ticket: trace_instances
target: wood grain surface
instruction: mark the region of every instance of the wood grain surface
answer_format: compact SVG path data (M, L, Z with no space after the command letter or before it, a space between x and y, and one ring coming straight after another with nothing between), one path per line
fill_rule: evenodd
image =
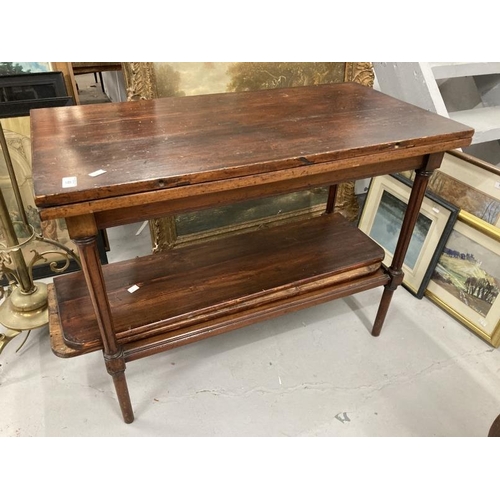
M152 255L107 265L103 271L117 339L121 341L151 336L160 329L174 329L193 323L198 323L288 297L292 308L293 297L346 280L372 273L379 269L384 256L384 250L337 213L224 238L183 248L177 248L165 254ZM86 285L80 272L53 278L65 342L71 348L88 348L102 345L95 315ZM127 290L135 285L139 288L133 294Z
M34 110L31 115L32 127L34 183L36 205L43 207L202 183L263 173L337 160L367 157L376 153L384 153L380 161L404 157L404 150L448 142L448 150L467 143L474 131L465 126L354 83L343 83L262 91L218 94ZM62 179L71 176L77 177L77 187L62 188ZM100 169L106 170L105 174L95 177L88 175Z

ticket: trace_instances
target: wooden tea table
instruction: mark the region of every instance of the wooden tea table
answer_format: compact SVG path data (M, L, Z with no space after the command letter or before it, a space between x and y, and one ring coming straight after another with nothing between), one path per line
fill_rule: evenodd
M338 84L172 98L132 102L33 110L31 117L35 198L42 220L64 218L81 255L83 271L55 277L50 292L50 328L52 348L57 356L72 357L102 349L106 367L113 379L124 420L130 424L134 417L124 372L128 362L291 311L383 285L384 290L371 334L379 335L393 292L403 280L402 266L430 174L439 166L445 151L469 145L473 129L353 83ZM330 186L330 196L324 215L174 249L168 252L101 266L96 242L99 229L215 206L320 186ZM416 177L391 267L383 267L384 250L333 210L337 183L409 170L416 170ZM88 175L105 169L101 175Z

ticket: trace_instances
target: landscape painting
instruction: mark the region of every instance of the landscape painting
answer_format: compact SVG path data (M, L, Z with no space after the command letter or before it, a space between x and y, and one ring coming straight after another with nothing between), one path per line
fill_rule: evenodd
M500 229L486 223L477 217L461 210L457 221L434 269L425 294L429 298L494 347L500 347L500 300L499 296L500 286Z
M453 230L431 278L449 293L471 309L485 318L498 296L500 288L500 260L498 255L457 231Z
M153 62L155 81L156 97L178 97L218 93L252 91L277 88L283 88L330 83L340 83L345 81L346 63L338 62ZM307 189L281 195L235 203L230 205L189 212L174 216L175 233L177 241L184 243L200 237L209 237L237 229L242 229L284 218L288 214L299 217L313 215L324 210L328 197L328 186L319 188ZM354 183L341 185L337 197L337 209L350 220L357 218L359 208L354 193Z
M464 211L496 227L500 227L500 168L459 151L454 150L445 153L441 166L438 170L434 171L430 177L427 192L438 196ZM416 171L408 171L400 174L413 181Z
M251 220L258 220L264 223L271 220L276 220L285 216L283 209L285 203L288 211L297 214L313 214L323 212L328 198L328 187L321 187L265 198L259 203L255 203L255 200L247 200L206 210L193 211L175 216L176 222L177 236L184 237L194 234L208 234L228 226L242 227Z
M388 191L384 191L370 231L368 235L392 254L394 254L407 205L402 201ZM432 223L432 220L421 213L418 218L404 262L410 269L414 268L421 253L423 246Z
M435 171L430 178L428 189L469 213L470 213L492 225L498 225L500 221L500 200L496 199L489 195L476 189L460 180L440 171Z
M432 271L435 267L458 216L458 209L444 200L428 192L424 197L404 261L403 266L404 275L403 286L419 299L423 297L430 279ZM406 177L396 174L376 177L372 179L367 196L358 225L359 229L369 236L383 248L386 254L383 264L390 266L398 241L413 182Z
M0 62L0 75L10 75L28 73L46 72L51 71L50 62Z
M345 77L345 63L332 62L167 62L154 62L158 97L166 97L228 92L250 91L255 90L343 82Z

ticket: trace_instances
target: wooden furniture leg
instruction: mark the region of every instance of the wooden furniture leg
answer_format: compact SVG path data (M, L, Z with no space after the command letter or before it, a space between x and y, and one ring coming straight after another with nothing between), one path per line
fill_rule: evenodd
M335 208L336 197L337 195L338 185L331 185L329 188L328 198L326 207L325 212L327 214L333 213L333 212Z
M122 348L117 342L114 330L113 322L100 261L97 243L97 228L92 214L66 219L70 237L74 240L78 248L84 274L99 328L103 343L103 355L107 371L112 376L124 421L129 424L134 421L134 416L125 376L125 361Z
M332 214L335 209L335 202L337 198L337 196L338 184L333 184L328 191L328 199L326 203L325 215L326 214Z
M372 336L379 336L382 327L394 292L403 281L404 275L402 268L408 247L419 215L420 209L425 193L429 178L433 171L440 166L444 153L438 153L429 155L426 165L416 171L416 175L406 211L403 221L400 234L391 265L387 270L390 277L389 283L385 286L372 331Z

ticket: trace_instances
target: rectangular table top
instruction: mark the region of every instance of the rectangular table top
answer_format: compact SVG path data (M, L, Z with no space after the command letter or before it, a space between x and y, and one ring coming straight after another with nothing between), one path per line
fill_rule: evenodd
M217 94L33 110L31 116L33 167L35 202L39 207L54 207L85 201L98 200L260 174L357 157L360 163L369 163L372 156L384 153L388 160L408 155L408 149L426 146L433 152L469 145L474 132L471 128L355 83L344 83L246 92ZM106 172L96 176L88 175L102 170Z

